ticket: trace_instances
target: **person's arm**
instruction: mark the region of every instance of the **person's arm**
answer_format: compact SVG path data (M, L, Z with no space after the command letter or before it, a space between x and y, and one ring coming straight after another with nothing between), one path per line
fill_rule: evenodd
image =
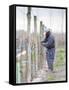
M54 47L55 43L54 37L53 36L49 38L47 44L46 42L46 47L49 48Z
M42 43L46 43L46 38L42 41L40 42Z
M53 46L54 44L54 38L52 37L50 37L47 42L42 43L43 46L47 48L49 48Z
M47 47L48 43L48 42L44 43L41 43L41 45L44 45L42 46Z
M45 48L46 46L46 41L47 43L46 37L42 42L41 40L41 46L42 44Z

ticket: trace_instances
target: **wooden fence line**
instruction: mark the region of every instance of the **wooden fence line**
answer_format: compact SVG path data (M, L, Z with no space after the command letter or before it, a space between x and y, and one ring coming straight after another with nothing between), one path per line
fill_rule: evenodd
M27 18L27 31L28 35L24 37L23 35L22 39L26 37L27 37L27 42L26 39L24 43L24 41L20 41L24 44L25 44L25 49L22 45L21 49L21 53L23 50L26 50L26 57L25 57L21 54L19 63L20 69L20 73L18 69L19 74L18 72L17 77L17 78L20 77L20 80L17 79L17 82L23 82L21 83L26 82L31 82L32 81L35 76L36 78L36 72L37 74L38 70L42 69L44 64L45 64L45 52L43 47L40 42L42 41L44 37L43 32L44 34L44 25L42 21L40 21L40 33L38 37L37 30L37 16L34 16L34 28L33 37L30 32L31 32L31 7L28 7ZM24 64L23 65L24 59L26 63Z

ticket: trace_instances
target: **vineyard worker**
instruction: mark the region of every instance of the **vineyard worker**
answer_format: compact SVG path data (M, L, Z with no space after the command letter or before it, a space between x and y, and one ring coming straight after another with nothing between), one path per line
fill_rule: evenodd
M52 35L50 30L52 29L48 28L50 29L45 28L44 32L45 30L45 38L42 42L41 40L41 46L42 44L45 48L46 46L46 56L48 67L48 71L53 71L53 66L55 53L55 40L53 35Z

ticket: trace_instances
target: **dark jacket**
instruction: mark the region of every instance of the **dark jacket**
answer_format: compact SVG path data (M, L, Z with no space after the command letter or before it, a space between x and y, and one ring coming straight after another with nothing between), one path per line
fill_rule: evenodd
M54 59L55 51L55 40L53 35L51 35L50 31L49 34L46 38L45 36L45 38L42 42L41 40L41 44L45 47L47 48L46 55L47 55L47 59Z

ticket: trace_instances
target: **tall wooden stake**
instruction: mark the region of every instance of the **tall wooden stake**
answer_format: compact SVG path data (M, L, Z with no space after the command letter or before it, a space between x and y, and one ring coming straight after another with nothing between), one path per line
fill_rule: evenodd
M40 70L43 66L43 48L41 44L40 45ZM40 43L42 40L43 36L42 32L43 34L42 28L43 30L42 26L43 27L42 21L40 21Z
M28 38L28 82L32 81L31 80L31 38L30 34L31 24L31 7L28 7L27 18L27 26Z
M38 17L34 16L34 29L35 39L35 43L34 41L35 45L35 56L36 68L36 72L38 69L38 52L37 39L37 18Z

